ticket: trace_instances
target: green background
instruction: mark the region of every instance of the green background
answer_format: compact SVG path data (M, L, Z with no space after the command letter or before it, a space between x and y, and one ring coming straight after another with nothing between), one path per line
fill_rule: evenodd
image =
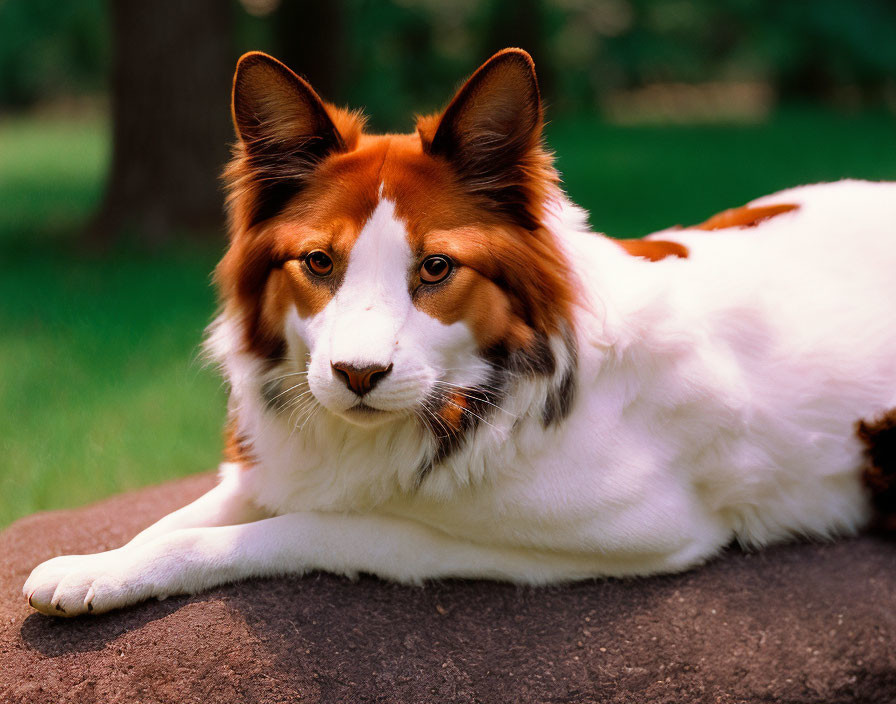
M896 179L896 7L889 0L760 2L741 0L597 0L456 2L340 0L343 59L330 98L368 108L374 127L409 129L412 110L432 110L447 99L462 76L504 43L523 43L535 53L549 105L548 137L571 198L589 210L593 228L617 237L637 236L674 224L696 223L720 210L787 186L841 178ZM110 157L107 82L112 62L107 3L97 0L62 4L48 0L0 0L0 527L32 511L78 505L124 490L215 467L220 454L225 392L217 373L203 364L199 343L217 305L209 276L225 245L224 231L155 249L132 242L99 254L84 249L84 234L101 200ZM634 115L635 124L609 120L606 108L614 96L656 85L745 83L764 85L773 97L768 110L742 118L666 121ZM234 54L255 47L278 53L277 14L253 17L235 0ZM529 38L525 43L504 31L515 7L536 12L532 17L514 16Z

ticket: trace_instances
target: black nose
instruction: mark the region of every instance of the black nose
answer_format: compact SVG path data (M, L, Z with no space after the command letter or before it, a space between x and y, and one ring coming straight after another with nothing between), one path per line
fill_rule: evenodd
M331 363L334 374L343 381L350 390L361 396L369 392L384 378L390 373L393 367L391 363L386 367L378 365L371 365L359 367L346 363Z

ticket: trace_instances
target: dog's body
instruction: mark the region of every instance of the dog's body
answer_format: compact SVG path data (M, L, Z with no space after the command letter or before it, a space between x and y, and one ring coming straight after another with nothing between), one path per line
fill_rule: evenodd
M530 62L523 52L505 51L481 68L438 119L422 120L416 136L367 137L347 114L323 107L308 86L267 57L249 54L236 74L234 112L243 147L231 169L234 240L218 274L225 306L208 345L231 386L229 455L218 487L113 552L56 558L36 568L24 588L31 604L49 614L100 612L152 596L191 592L237 578L321 569L349 574L368 572L411 583L446 576L489 577L531 583L681 570L704 561L733 540L756 547L794 535L826 536L855 532L872 517L861 475L868 461L855 424L896 408L896 275L896 184L847 182L799 188L772 196L696 228L668 231L631 245L590 233L583 214L562 196L540 144L541 116ZM305 163L306 174L283 177L284 153ZM290 143L289 124L302 138Z

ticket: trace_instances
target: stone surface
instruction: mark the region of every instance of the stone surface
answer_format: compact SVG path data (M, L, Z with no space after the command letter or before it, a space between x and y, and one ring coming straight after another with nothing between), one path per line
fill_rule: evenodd
M211 486L214 478L204 475L117 497L85 509L33 515L12 525L0 537L0 702L201 702L540 702L837 702L896 703L896 544L871 536L828 544L792 544L749 555L733 550L707 566L682 575L636 580L606 580L542 590L488 582L448 581L414 589L365 577L355 582L326 575L244 582L198 595L151 602L103 616L58 621L30 611L19 591L32 566L56 554L107 550Z

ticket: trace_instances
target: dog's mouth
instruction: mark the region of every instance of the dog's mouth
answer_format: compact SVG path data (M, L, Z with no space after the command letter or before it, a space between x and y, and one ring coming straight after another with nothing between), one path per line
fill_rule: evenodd
M361 401L348 409L348 411L365 415L390 413L387 411L370 406Z
M364 427L372 427L388 421L399 415L397 412L388 410L380 409L359 401L359 402L340 413L343 418L356 425Z

